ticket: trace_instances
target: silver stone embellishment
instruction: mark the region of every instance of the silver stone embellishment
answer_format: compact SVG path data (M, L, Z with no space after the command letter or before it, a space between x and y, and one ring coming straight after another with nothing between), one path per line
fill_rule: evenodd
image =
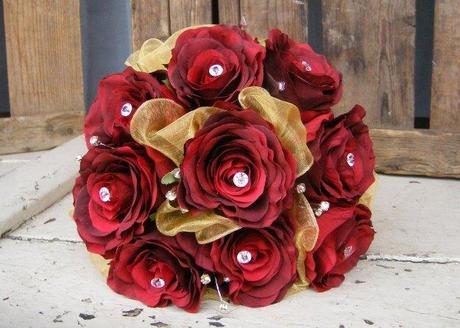
M312 71L312 67L305 61L302 61L301 63L304 67L306 71Z
M296 188L297 193L299 193L300 194L305 192L306 191L306 187L304 183L301 183L297 185Z
M181 175L180 174L180 170L179 168L175 168L172 172L175 179L178 179L176 180L180 179Z
M210 278L209 274L202 274L201 277L201 283L204 285L206 285L210 283L211 281L211 276Z
M230 282L230 278L228 277L224 277L223 281L226 283L229 283Z
M233 177L233 182L235 186L241 188L245 187L248 183L249 182L249 178L247 174L244 172L237 172Z
M250 252L245 250L241 250L237 255L237 261L241 264L246 264L250 262L252 258L252 256Z
M166 193L165 197L170 201L174 201L176 198L176 192L174 190L170 190Z
M344 249L343 254L344 252L344 257L346 258L350 257L353 253L353 248L352 246L348 246Z
M125 117L129 116L131 113L133 108L132 107L131 103L125 103L121 108L121 115Z
M92 136L89 140L90 144L93 146L98 146L100 143L98 136Z
M318 208L320 208L322 212L327 212L329 210L330 204L328 201L321 201L320 203L320 207Z
M286 87L286 83L283 81L279 81L278 84L278 90L280 91L284 91Z
M163 288L165 285L165 281L161 278L153 278L150 282L151 286L158 289L161 288Z
M355 163L355 157L353 153L348 153L346 157L347 164L351 167L353 167Z
M99 191L99 195L100 199L104 202L106 202L110 201L110 193L108 188L106 187L101 187Z
M209 70L209 74L214 77L216 77L222 75L224 70L222 66L218 64L213 64L215 65L210 66Z

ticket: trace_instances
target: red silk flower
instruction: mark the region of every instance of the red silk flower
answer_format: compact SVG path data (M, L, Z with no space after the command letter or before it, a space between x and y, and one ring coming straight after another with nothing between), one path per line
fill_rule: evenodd
M262 86L263 74L263 61L265 54L265 48L258 44L245 32L234 26L219 25L217 26L192 28L183 32L178 38L172 53L172 57L168 65L168 73L169 81L176 92L181 102L188 104L193 109L200 106L212 105L217 101L235 101L239 91L248 86Z
M360 257L366 253L374 237L374 232L370 218L372 213L364 204L350 207L337 207L333 206L326 212L321 215L317 220L319 228L319 236L316 244L313 250L307 254L305 265L307 278L311 281L311 286L318 291L325 291L333 287L337 287L343 282L345 273L355 267Z
M295 42L279 30L275 29L269 33L269 38L266 42L267 52L264 64L265 72L264 86L273 96L292 103L296 105L301 111L326 109L337 103L340 99L342 95L342 76L327 60L325 56L315 53L309 45Z
M123 72L110 75L100 81L95 100L91 106L85 120L84 129L85 139L88 147L90 147L90 137L97 136L99 141L105 144L120 145L126 142L132 141L130 133L130 121L139 106L146 101L155 98L163 98L176 99L173 94L160 80L162 73L158 72L155 75L136 71L129 66Z
M185 151L184 159L181 165L181 179L178 189L177 198L180 207L194 211L212 209L233 220L243 227L263 227L271 225L281 213L290 203L289 190L293 187L296 173L296 165L294 157L281 144L274 131L272 126L251 109L241 111L227 111L216 114L210 117L192 139L188 140L184 147Z
M74 203L75 208L74 217L79 234L85 243L89 251L110 258L114 255L116 248L123 244L130 242L134 237L145 233L145 223L149 216L164 198L161 189L158 172L167 172L173 169L169 161L161 160L155 161L149 157L143 148L134 144L127 144L124 146L113 149L95 147L90 149L80 162L80 174L73 189ZM152 150L151 154L160 159L164 156Z

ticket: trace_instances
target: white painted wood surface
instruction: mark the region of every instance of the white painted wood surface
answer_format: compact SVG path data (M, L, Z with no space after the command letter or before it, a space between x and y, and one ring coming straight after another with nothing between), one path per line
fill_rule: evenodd
M458 202L451 203L460 192L460 181L434 179L381 176L374 214L374 223L378 232L369 254L370 260L364 260L349 274L341 287L326 293L307 291L288 297L280 303L261 309L233 307L229 314L220 315L217 302L206 300L200 313L192 315L172 307L157 309L146 308L139 302L127 299L112 292L92 265L69 216L73 200L69 195L42 213L37 215L0 241L0 327L166 327L210 327L221 324L227 327L341 327L453 327L460 326L460 257L458 236L460 232L459 209ZM123 316L124 312L138 308L143 310L137 317ZM95 316L91 319L84 320L85 315Z

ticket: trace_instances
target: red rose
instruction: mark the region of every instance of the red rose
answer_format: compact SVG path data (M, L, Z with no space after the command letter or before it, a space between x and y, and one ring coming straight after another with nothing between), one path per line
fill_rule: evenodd
M317 242L313 250L307 254L305 262L306 274L311 283L311 286L318 291L325 291L331 288L338 287L344 279L344 274L355 267L361 256L365 254L369 247L374 237L374 232L370 218L371 214L370 210L364 205L359 205L352 207L333 207L328 211L322 214L317 220L319 228L319 234Z
M365 110L357 104L351 111L332 120L326 121L320 126L315 139L308 143L314 158L314 164L306 174L298 179L306 185L306 195L309 200L320 201L338 202L343 205L356 202L361 196L374 182L374 174L375 160L368 128L363 122Z
M310 110L301 112L301 119L307 131L307 142L309 143L316 139L321 132L322 127L324 122L333 119L334 116L329 108L325 110L321 110L315 111Z
M294 104L301 110L322 109L328 108L337 103L340 99L342 95L342 77L340 73L336 71L323 55L316 54L309 45L295 42L287 37L289 36L276 29L270 32L269 38L266 42L267 53L264 64L265 72L264 87L274 96Z
M252 307L261 307L280 301L285 295L290 286L296 281L297 277L296 265L297 253L294 243L294 232L284 216L281 216L273 226L262 229L241 229L214 242L211 249L211 257L216 271L230 279L225 289L232 302L236 304L241 304Z
M168 237L156 232L142 236L133 243L124 245L118 249L114 258L111 262L107 283L115 292L140 301L149 306L156 307L164 307L171 303L189 312L198 312L200 305L200 301L204 290L200 280L200 273L192 257L182 250L175 237Z
M106 144L111 144L120 145L126 142L132 141L130 134L130 122L132 117L139 106L147 100L160 97L174 99L174 95L163 83L159 81L160 73L154 75L142 72L138 72L129 67L121 73L113 74L104 78L99 84L95 101L93 102L85 119L84 131L86 142L89 149L90 145L89 139L93 136L97 136L99 141Z
M263 61L265 54L265 48L256 43L249 35L237 27L220 25L209 27L201 27L184 31L178 38L172 53L172 57L168 65L168 74L169 80L181 102L189 104L193 108L206 105L211 105L218 100L229 101L235 100L239 91L248 86L261 86L263 79Z
M177 197L180 207L192 210L201 210L214 209L226 217L232 219L242 227L263 227L271 225L273 222L290 203L289 190L293 187L296 173L296 163L294 158L287 150L283 148L274 131L273 127L252 110L242 111L226 111L211 116L193 138L187 141L184 148L184 159L180 169L182 177L178 189Z
M144 233L144 224L153 210L164 198L160 188L158 172L169 172L173 166L167 162L156 163L148 156L143 148L132 144L127 144L121 147L112 149L95 147L90 149L83 158L80 165L80 176L77 180L73 190L75 211L74 216L78 231L90 252L96 253L108 258L112 257L118 246L129 242L136 236ZM152 150L151 153L160 158L163 156ZM168 164L172 167L161 167Z

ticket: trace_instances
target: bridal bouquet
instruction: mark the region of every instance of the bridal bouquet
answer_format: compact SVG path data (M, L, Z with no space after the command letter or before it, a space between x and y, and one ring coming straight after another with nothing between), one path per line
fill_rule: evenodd
M254 307L264 306L280 301L289 292L311 288L317 291L325 291L342 283L345 273L354 267L370 246L374 236L369 206L373 195L375 159L367 126L362 122L366 111L358 104L345 114L335 117L331 109L340 100L342 93L342 76L323 56L315 53L309 45L296 42L278 30L272 30L266 40L256 40L239 27L222 25L189 27L174 34L164 42L152 38L127 59L125 71L105 77L100 83L95 100L86 116L84 131L88 149L80 163L80 174L74 186L74 219L79 233L89 251L106 260L108 266L107 283L116 292L154 307L163 307L171 303L190 312L198 312L202 298L216 296L224 311L228 302Z

